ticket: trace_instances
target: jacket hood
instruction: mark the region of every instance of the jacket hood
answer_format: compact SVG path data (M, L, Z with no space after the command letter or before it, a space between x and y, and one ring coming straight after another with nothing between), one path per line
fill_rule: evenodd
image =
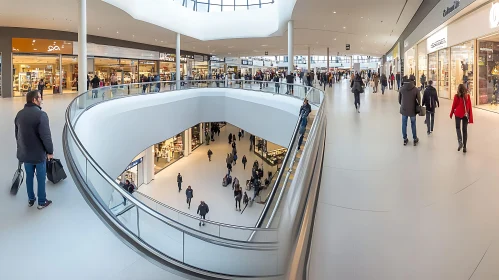
M405 83L404 83L403 87L408 90L411 90L416 87L415 86L414 82L410 81Z

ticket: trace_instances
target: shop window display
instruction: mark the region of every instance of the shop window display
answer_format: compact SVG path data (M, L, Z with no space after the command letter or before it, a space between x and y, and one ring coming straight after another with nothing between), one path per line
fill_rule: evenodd
M428 55L428 72L427 79L428 81L431 80L436 82L438 79L438 68L437 70L438 62L438 55L436 52ZM434 83L434 85L438 92L439 89L438 86L438 83Z
M63 93L73 93L78 91L78 64L76 56L62 56L62 89Z
M429 76L427 70L428 63L427 59L426 50L426 41L420 44L419 44L417 49L418 53L418 62L417 60L418 68L417 66L418 70L417 80L418 84L420 83L422 75L424 74L426 78L426 82L427 81L429 80Z
M122 80L122 73L120 67L119 59L111 58L95 58L94 62L95 68L95 73L103 83L103 86L111 86L111 77L114 73L117 77L117 80L120 81Z
M464 84L468 90L469 94L473 94L474 92L473 70L474 58L474 43L471 41L455 46L451 47L451 89L450 96L453 97L457 93L457 89L460 84Z
M138 80L137 72L138 74L138 60L126 59L120 59L119 62L121 74L121 80L119 76L118 79L118 83L121 84L127 84L140 82Z
M45 83L44 94L59 93L60 88L59 87L60 82L59 71L59 56L41 55L13 55L13 96L23 96L30 90L38 89L38 83L42 78Z
M194 151L197 147L201 146L201 128L202 124L198 124L198 125L192 127L191 130L191 150Z
M154 161L155 165L155 174L156 174L167 167L175 162L184 156L184 143L182 138L183 132L174 137L154 145L154 149L155 157Z
M259 137L255 137L255 142L254 153L262 159L263 161L272 166L275 166L283 162L287 149Z
M439 97L450 99L450 86L449 63L449 50L447 49L443 49L438 51L438 93Z
M415 59L415 48L412 48L405 52L405 57L404 64L405 62L404 69L404 75L407 75L408 77L411 75L415 75L416 71L415 66L416 68Z
M484 109L492 111L499 112L499 44L499 35L495 35L483 40L478 40L478 89L477 106Z

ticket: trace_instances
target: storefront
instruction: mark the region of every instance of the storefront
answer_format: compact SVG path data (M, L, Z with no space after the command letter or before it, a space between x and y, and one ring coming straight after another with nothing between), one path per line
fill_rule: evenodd
M134 159L127 167L123 173L118 177L118 182L123 183L123 184L128 180L134 185L138 188L139 187L143 184L144 184L144 171L143 164L144 158L140 155Z
M420 32L417 28L406 40L413 41L415 50L417 54L416 59L417 82L420 86L420 78L424 73L427 81L432 80L434 86L437 90L439 97L450 99L457 93L458 85L464 84L472 98L473 105L479 108L499 113L499 3L481 4L472 0L462 0L459 5L453 6L452 15L444 12L444 20L451 23L430 32L427 36L416 42L415 37ZM441 10L447 3L439 3L436 8L427 17L442 18Z
M280 164L283 162L287 149L263 139L259 137L255 137L255 145L253 150L255 154L263 160L263 161L271 166L275 166Z
M201 123L197 125L192 127L191 130L191 151L193 151L197 148L202 145L202 134L201 134L203 130L202 127L203 124Z
M4 76L9 80L8 87L12 89L12 95L8 92L3 96L23 96L30 90L38 89L38 85L42 79L44 84L43 95L51 94L74 93L78 92L78 47L76 42L71 41L31 38L10 38L12 45L12 68L11 77L4 72ZM139 83L141 75L150 76L161 75L161 80L175 80L175 55L162 52L104 45L88 43L87 48L87 63L88 75L91 80L96 74L105 86L109 86L113 82L120 84ZM192 77L205 78L208 71L208 56L196 55L197 61L195 61L195 56L184 54L181 59L181 72L184 76L191 72ZM174 53L175 49L170 51Z
M155 156L154 161L154 174L156 174L175 162L184 157L184 137L185 133L181 133L171 138L161 142L154 145L154 152Z

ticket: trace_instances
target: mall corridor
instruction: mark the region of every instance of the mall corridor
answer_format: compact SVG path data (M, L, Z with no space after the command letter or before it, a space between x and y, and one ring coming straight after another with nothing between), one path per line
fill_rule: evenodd
M427 136L423 117L418 117L417 123L420 142L418 146L403 146L401 131L401 120L396 92L390 91L383 96L379 93L373 94L368 91L361 96L361 114L354 112L353 97L346 82L334 85L334 91L327 91L328 120L327 141L322 179L312 242L309 279L347 279L352 280L375 279L392 280L440 279L444 280L465 279L482 280L499 279L499 205L496 200L499 194L497 164L499 157L499 150L495 147L499 141L498 114L474 108L475 123L469 126L468 154L458 153L454 120L449 119L451 100L442 99L436 113L435 128L432 136Z

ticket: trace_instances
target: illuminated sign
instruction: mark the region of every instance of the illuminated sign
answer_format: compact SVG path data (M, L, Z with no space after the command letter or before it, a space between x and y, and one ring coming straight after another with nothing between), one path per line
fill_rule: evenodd
M489 19L490 27L493 28L498 27L499 25L499 3L493 3L491 7L489 15Z
M48 48L47 52L48 50L48 52L59 51L61 50L59 46L55 45L53 46L49 45Z
M427 39L427 52L430 53L447 47L447 27L445 27L431 36Z

